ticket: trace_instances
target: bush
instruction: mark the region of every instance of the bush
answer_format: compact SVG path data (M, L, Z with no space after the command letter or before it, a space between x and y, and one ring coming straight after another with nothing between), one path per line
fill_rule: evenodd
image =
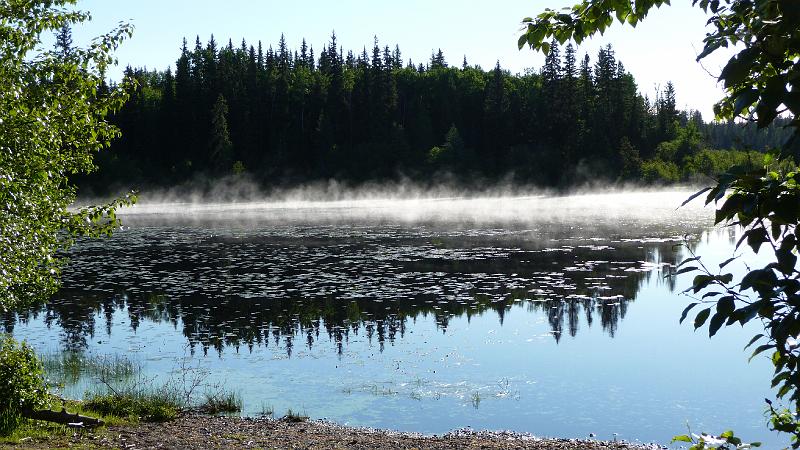
M748 151L704 149L693 155L687 156L683 161L682 173L685 179L697 178L703 175L716 178L735 166L742 166L752 169L757 168L759 163L763 160L763 154L753 151Z
M643 162L641 166L641 175L643 181L650 183L662 181L663 182L677 182L680 178L679 170L676 164L670 161L665 161L658 159L651 159Z
M0 435L9 435L19 426L23 410L39 408L45 405L48 397L47 388L42 364L38 359L32 349L25 343L19 343L8 335L2 334L0 340Z

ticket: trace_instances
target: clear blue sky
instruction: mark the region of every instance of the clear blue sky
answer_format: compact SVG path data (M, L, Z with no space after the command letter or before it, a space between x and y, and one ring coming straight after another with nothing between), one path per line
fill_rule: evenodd
M255 0L134 0L79 0L76 8L90 11L94 19L91 23L74 30L75 43L85 43L91 37L113 28L121 20L135 25L135 34L117 53L121 66L130 65L161 69L174 65L184 36L192 45L197 34L205 44L212 32L219 43L226 43L230 37L237 47L243 38L254 44L261 40L265 48L276 43L283 32L291 48L296 48L304 36L317 54L334 29L345 51L371 47L374 34L378 36L382 45L399 44L405 61L426 62L433 51L441 47L449 63L459 65L466 54L469 64L479 64L485 69L492 68L497 60L512 73L542 66L543 56L526 49L519 51L516 46L520 20L524 17L534 15L547 7L558 8L573 4L572 0L511 0L490 2L473 0L410 0L391 2L375 0L312 0L300 2ZM706 17L687 0L678 0L675 5L655 11L635 29L616 23L610 31L581 45L578 54L588 52L593 60L599 47L611 43L620 59L637 80L641 92L652 97L656 87L672 80L676 87L678 106L700 110L707 121L712 118L712 104L723 95L716 81L693 59L702 48ZM728 56L707 60L704 64L710 73L718 73ZM120 69L110 76L119 77Z

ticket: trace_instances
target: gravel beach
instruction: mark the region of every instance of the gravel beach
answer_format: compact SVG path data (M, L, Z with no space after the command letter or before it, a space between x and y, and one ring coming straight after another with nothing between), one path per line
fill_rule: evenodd
M190 415L165 423L146 423L125 427L109 427L94 433L88 431L74 436L48 439L29 439L14 445L7 445L2 448L59 448L184 449L220 449L237 448L270 449L523 449L548 450L589 450L656 449L662 447L636 445L620 442L566 439L544 439L517 433L462 430L434 436L360 428L347 427L323 421L293 422L279 419L215 417L196 415Z

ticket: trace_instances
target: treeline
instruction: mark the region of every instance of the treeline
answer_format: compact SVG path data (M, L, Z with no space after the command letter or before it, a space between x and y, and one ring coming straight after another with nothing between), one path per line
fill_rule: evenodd
M402 176L427 179L444 174L462 180L488 180L511 177L516 181L544 185L566 185L599 178L606 180L660 178L660 172L646 165L651 161L669 162L680 167L684 158L700 151L708 128L698 113L679 111L671 82L652 101L639 93L633 76L618 62L610 45L600 50L593 61L588 54L580 58L571 44L561 49L555 42L541 70L512 75L498 64L489 72L468 63L466 56L458 66L449 64L440 50L423 64L403 60L399 47L380 46L376 37L372 50L344 53L334 35L318 54L303 40L299 50L290 51L282 35L276 49L246 44L218 46L213 37L203 46L198 38L191 50L185 40L173 72L126 68L125 75L139 82L129 102L112 119L122 129L122 138L113 144L113 152L102 152L98 160L102 171L81 183L97 189L115 183L140 186L177 184L198 177L216 177L245 172L265 184L281 184L333 178L354 182L381 180ZM663 152L664 143L692 140L688 147L679 142Z

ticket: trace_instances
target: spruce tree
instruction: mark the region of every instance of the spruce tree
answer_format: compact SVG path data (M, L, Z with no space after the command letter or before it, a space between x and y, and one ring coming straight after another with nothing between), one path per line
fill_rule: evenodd
M441 49L439 48L437 52L431 55L430 68L431 70L438 69L446 68L447 64L445 58Z
M68 57L72 52L72 47L73 43L71 27L69 23L65 22L60 29L56 35L55 48L57 53L64 57Z
M395 48L392 55L392 65L393 69L398 70L402 68L402 57L399 45L396 44Z
M545 84L551 88L562 78L562 71L560 53L557 41L554 39L550 45L549 51L546 57L544 65L542 69L542 77Z
M671 140L676 136L676 130L675 123L678 118L674 85L670 80L667 84L665 89L660 93L657 105L657 114L659 126L660 140L665 141Z
M211 125L209 147L209 154L212 165L212 171L219 174L227 173L232 168L233 154L233 145L230 139L228 127L228 106L226 101L222 94L219 94L213 106L211 113Z

